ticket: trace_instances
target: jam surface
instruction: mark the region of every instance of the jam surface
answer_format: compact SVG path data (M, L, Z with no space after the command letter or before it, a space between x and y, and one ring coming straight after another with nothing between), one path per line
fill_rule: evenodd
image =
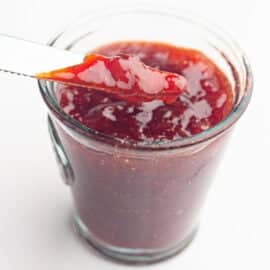
M161 99L157 99L149 101L132 103L124 99L120 96L95 90L90 91L84 88L75 86L59 85L59 91L57 91L57 99L62 109L68 114L82 124L88 127L107 135L126 140L141 142L168 141L188 137L201 132L213 126L225 118L231 110L233 105L233 93L231 84L221 70L207 57L201 52L191 49L176 47L166 44L147 42L118 42L101 47L92 52L106 56L113 56L122 55L135 56L146 65L159 70L178 74L185 78L187 86L187 90L183 93L179 94L176 100L169 104ZM151 76L149 76L149 83L154 85Z

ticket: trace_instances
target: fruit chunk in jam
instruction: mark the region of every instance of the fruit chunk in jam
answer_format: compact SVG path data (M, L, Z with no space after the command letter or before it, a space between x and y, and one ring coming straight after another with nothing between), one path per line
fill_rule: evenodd
M208 58L202 53L192 49L180 48L165 44L144 42L120 42L104 46L93 52L107 56L126 55L135 56L147 65L159 70L175 73L183 76L187 82L187 90L184 95L179 95L174 103L166 104L164 100L158 99L145 102L130 103L122 98L115 95L95 90L89 91L86 89L74 86L61 86L58 92L58 99L60 105L66 113L88 127L92 129L117 138L142 142L164 141L168 141L190 136L201 132L213 126L225 118L232 109L233 101L233 94L231 85L227 78L219 68Z

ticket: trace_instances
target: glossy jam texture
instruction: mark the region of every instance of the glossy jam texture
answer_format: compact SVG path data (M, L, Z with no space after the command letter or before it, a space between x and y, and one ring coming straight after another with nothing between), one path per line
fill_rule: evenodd
M131 140L142 142L164 141L168 141L186 137L199 133L211 127L221 121L228 115L232 108L234 99L232 87L224 73L207 57L202 53L196 50L176 47L166 44L143 42L120 42L107 45L97 49L93 52L107 56L126 55L138 57L142 62L149 66L165 71L176 73L181 75L187 80L187 90L184 94L180 94L176 101L170 104L158 99L146 102L132 103L114 95L94 90L90 91L84 88L61 85L57 93L59 104L65 112L87 127L91 128L104 134L122 139Z
M40 79L47 79L59 82L67 82L70 84L90 89L94 89L113 94L123 100L133 103L137 103L157 100L161 100L168 104L175 102L179 95L186 90L187 83L184 77L178 74L164 71L145 65L138 57L134 56L126 55L106 57L102 55L94 54L90 54L85 57L83 62L79 64L44 73L37 74L36 77Z

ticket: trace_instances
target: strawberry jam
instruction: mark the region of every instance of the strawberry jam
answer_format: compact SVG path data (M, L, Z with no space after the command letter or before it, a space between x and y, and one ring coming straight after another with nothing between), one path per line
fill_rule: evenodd
M167 104L162 100L158 99L147 102L142 102L134 104L129 102L122 98L115 95L95 90L90 91L84 88L67 86L62 86L59 92L59 103L64 111L84 125L108 135L123 139L146 142L173 140L193 135L203 131L220 122L232 110L233 98L231 86L227 78L210 59L200 52L189 49L179 48L164 44L136 42L126 42L124 43L117 43L99 48L95 53L111 56L120 55L124 54L138 57L144 63L157 69L182 75L187 80L187 90L183 94L179 94L177 100L171 104Z
M90 54L85 57L83 63L45 73L41 73L36 76L40 79L45 79L54 80L60 82L68 82L69 84L76 85L90 89L94 89L113 94L127 101L137 103L159 99L166 103L173 103L186 88L186 81L184 77L178 74L170 73L144 65L136 56L123 55L107 57L94 54Z
M199 212L203 203L224 144L224 136L216 138L215 140L171 152L166 150L134 152L134 148L97 142L93 136L81 138L74 131L68 133L58 121L53 121L73 170L74 178L71 186L78 216L80 220L80 231L88 231L87 238L93 244L99 247L108 247L131 249L140 249L140 252L173 249L180 249L187 243L197 226ZM186 90L180 93L174 102L166 102L161 99L137 102L131 102L118 95L97 90L74 86L58 85L56 95L59 104L66 114L93 130L111 137L139 144L167 143L194 135L209 129L224 119L233 108L234 96L230 82L217 65L201 52L191 49L175 47L167 44L144 42L120 42L103 46L92 52L106 56L126 55L136 57L146 65L158 70L179 74L186 79Z

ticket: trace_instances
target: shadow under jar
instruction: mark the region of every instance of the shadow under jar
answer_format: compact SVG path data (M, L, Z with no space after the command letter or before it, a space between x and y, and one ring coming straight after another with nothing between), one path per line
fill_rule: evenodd
M75 221L79 232L88 242L102 253L112 258L131 263L151 263L165 259L181 251L193 238L198 226L200 212L231 128L245 110L249 102L252 89L252 76L245 57L237 45L226 35L214 26L186 12L150 7L152 8L119 8L96 12L72 24L50 42L51 46L86 53L100 46L119 40L136 40L164 42L181 47L193 48L201 51L214 61L227 77L232 85L234 100L233 108L227 117L216 125L194 136L167 142L142 143L138 144L106 135L84 126L68 115L59 107L56 97L57 87L52 83L40 81L39 85L41 93L49 109L49 129L54 147L65 182L71 187L75 205ZM159 31L154 31L153 26Z

